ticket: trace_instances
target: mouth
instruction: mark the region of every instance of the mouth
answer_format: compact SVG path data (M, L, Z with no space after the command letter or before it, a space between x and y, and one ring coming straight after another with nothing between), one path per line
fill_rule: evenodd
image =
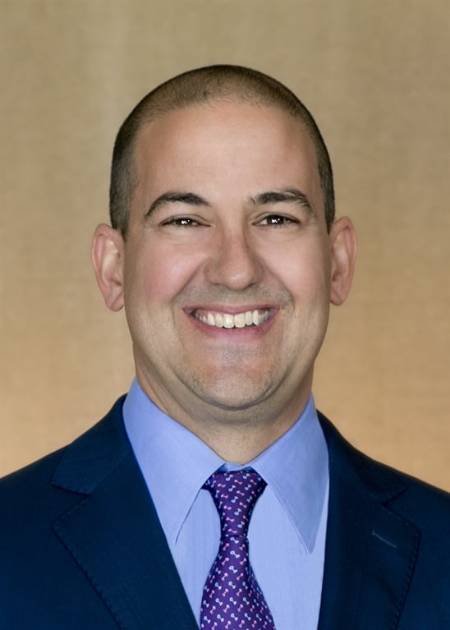
M193 308L188 310L187 313L203 330L213 332L223 330L223 332L232 331L236 334L239 330L241 333L248 332L263 332L271 322L275 314L278 309L271 307L260 306L256 308L244 307L241 309L234 307L224 307L220 309L216 307L204 308Z
M271 313L271 309L256 309L248 310L237 313L231 313L215 311L208 311L197 309L191 314L194 318L211 327L231 329L236 328L241 329L247 327L252 327L259 326L269 318Z

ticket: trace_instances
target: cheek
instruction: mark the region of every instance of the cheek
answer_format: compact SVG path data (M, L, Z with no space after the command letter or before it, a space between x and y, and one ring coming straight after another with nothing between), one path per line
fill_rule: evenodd
M330 289L330 260L325 247L317 247L317 243L306 241L302 243L297 243L292 247L287 247L268 258L266 256L267 263L272 272L283 286L290 294L295 306L304 310L309 301L313 304L324 301L328 302Z
M132 288L129 293L134 295L135 300L146 302L146 310L159 307L172 301L183 289L189 281L197 267L198 263L195 256L186 256L174 248L163 247L154 243L145 248L134 260L127 270L128 286Z

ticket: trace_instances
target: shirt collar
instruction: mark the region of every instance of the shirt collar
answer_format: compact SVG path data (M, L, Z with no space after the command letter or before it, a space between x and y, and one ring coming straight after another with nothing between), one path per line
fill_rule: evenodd
M210 475L222 466L237 469L234 465L230 466L192 432L166 414L153 403L143 391L138 382L134 380L123 407L125 428L138 463L153 500L164 531L170 545L175 545L180 530L201 488ZM328 456L326 444L311 397L300 417L287 432L246 466L251 466L262 476L288 514L308 552L313 549L328 486Z
M312 395L298 419L289 430L252 461L248 464L262 476L286 511L300 538L309 553L313 550L328 489L328 448L316 412Z

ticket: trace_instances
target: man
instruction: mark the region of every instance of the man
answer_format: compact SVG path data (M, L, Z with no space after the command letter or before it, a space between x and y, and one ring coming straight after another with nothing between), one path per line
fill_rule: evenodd
M338 630L342 629L431 630L450 627L449 580L450 501L448 495L375 462L353 449L315 409L311 393L314 363L326 331L330 304L341 305L350 289L355 256L355 233L349 218L335 218L332 173L327 150L312 116L291 92L272 78L242 67L216 66L178 75L146 96L124 122L115 143L111 183L111 226L101 224L95 232L92 255L99 287L110 310L125 308L135 356L136 378L127 397L119 400L103 420L73 444L4 479L0 487L2 503L0 608L2 629L217 629Z

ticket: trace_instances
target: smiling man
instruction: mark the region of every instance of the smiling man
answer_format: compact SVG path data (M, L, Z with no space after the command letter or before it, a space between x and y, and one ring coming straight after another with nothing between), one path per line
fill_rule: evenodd
M116 139L111 176L111 224L97 227L91 251L98 284L109 310L126 309L137 373L130 390L101 422L70 446L3 480L0 495L10 508L1 527L4 571L0 583L0 608L6 612L6 628L78 629L247 630L440 629L449 626L448 579L450 501L446 494L373 461L353 449L315 409L311 391L315 361L326 332L330 304L341 305L350 289L355 257L355 234L349 218L335 218L332 172L327 149L311 114L287 88L260 72L234 66L213 66L182 74L150 92L127 117Z

